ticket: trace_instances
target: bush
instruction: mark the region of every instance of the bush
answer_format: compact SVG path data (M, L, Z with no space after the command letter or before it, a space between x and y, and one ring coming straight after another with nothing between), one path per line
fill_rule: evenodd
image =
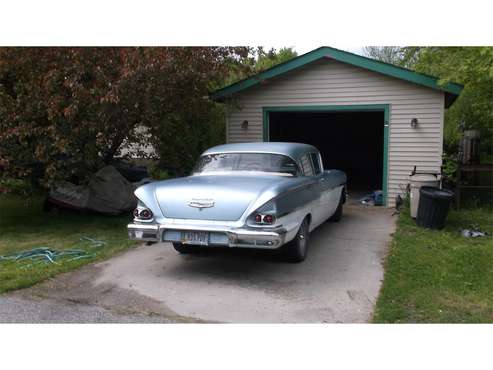
M444 177L444 181L451 186L455 186L457 179L458 161L457 154L450 154L444 153L443 158L442 173Z
M159 168L160 167L156 166L152 168L151 168L149 172L149 173L154 180L166 180L172 178L172 177L167 170Z
M32 186L30 182L26 180L20 179L16 179L0 178L0 194L10 194L23 196L27 196L32 195L34 191Z

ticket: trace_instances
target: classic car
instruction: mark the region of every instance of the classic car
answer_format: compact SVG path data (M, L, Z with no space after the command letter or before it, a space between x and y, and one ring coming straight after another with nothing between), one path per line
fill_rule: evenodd
M204 246L220 246L246 248L279 249L289 261L298 262L305 260L310 232L327 220L337 221L341 219L346 195L345 191L346 177L344 172L337 170L324 170L321 155L315 147L306 144L277 142L258 142L220 145L207 150L200 157L191 176L152 183L139 187L135 192L138 202L133 221L128 227L129 238L137 240L154 242L163 241L170 242L179 253L190 253Z

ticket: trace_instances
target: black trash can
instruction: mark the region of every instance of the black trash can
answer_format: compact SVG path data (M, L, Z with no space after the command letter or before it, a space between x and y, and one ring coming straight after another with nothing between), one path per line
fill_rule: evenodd
M441 189L434 187L424 186L420 188L420 197L416 221L419 226L432 229L443 229L445 225L445 221L447 216L450 204L454 196L454 193L448 190Z

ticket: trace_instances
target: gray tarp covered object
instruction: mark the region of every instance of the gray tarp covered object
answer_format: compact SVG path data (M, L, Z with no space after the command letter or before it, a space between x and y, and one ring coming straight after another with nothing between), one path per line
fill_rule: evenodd
M89 182L88 186L76 185L66 182L61 182L51 189L50 194L50 201L62 207L83 210L89 210L109 215L118 215L130 211L136 207L137 201L133 193L136 187L122 176L113 166L106 166L97 172Z
M87 205L88 209L98 212L111 215L117 215L130 210L136 207L137 202L133 193L135 189L134 185L128 181L112 166L106 166L96 173L89 183L89 197Z
M82 185L76 185L72 183L63 181L57 183L51 187L48 200L49 199L50 203L53 203L64 208L76 209L77 210L82 210L86 209L89 198L89 187Z

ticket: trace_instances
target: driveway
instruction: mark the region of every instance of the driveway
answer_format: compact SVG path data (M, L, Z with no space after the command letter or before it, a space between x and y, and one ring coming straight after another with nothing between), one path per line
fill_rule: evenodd
M168 243L139 247L102 263L71 272L29 289L0 296L0 322L177 322L300 323L365 322L370 320L383 276L382 262L395 227L395 217L390 209L347 205L341 223L326 223L312 233L309 254L302 264L281 263L273 252L265 251L210 249L194 255L178 255Z

